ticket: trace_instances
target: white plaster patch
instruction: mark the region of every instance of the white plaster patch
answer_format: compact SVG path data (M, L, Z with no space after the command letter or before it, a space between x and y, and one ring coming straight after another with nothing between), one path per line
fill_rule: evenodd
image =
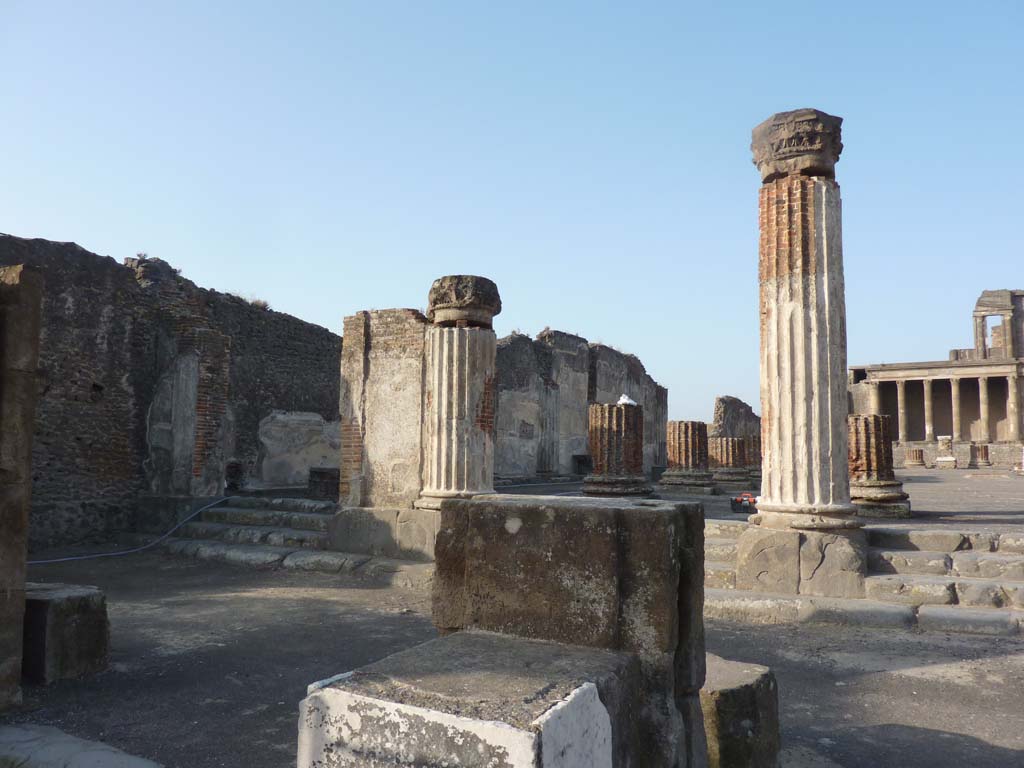
M521 519L517 517L509 517L505 523L505 528L510 534L515 535L521 528L523 523Z
M540 731L542 763L542 768L612 768L612 736L610 718L593 683L585 683L574 691L564 700L555 705L532 723Z

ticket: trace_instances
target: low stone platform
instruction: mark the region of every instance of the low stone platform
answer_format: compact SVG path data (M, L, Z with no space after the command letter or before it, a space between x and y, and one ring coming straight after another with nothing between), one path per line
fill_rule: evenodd
M498 765L515 768L610 768L634 748L632 711L642 705L639 662L632 654L532 640L485 632L463 631L429 642L341 676L312 685L300 707L298 768L342 768L348 766L416 765L425 768L471 768Z
M707 678L700 695L708 746L708 768L777 768L780 746L779 707L778 686L771 670L764 666L727 660L712 654L706 654Z
M109 628L105 594L96 587L55 583L27 583L24 625L24 638L22 671L25 678L35 683L49 684L62 679L76 678L100 672L107 668L109 655Z
M77 738L50 726L28 725L0 726L0 766L14 768L161 768L160 764L141 758L132 756L104 743Z

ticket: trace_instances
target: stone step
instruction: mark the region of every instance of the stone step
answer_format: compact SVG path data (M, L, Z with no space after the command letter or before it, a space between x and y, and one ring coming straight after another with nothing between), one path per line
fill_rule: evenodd
M329 521L334 517L335 511L327 513L321 512L293 511L259 507L218 506L207 510L202 514L202 520L208 522L242 525L281 527L326 532Z
M737 539L705 538L704 547L705 560L730 563L735 563L737 554Z
M224 523L202 521L185 524L180 530L180 537L184 538L218 540L230 544L262 544L278 547L305 548L326 550L330 548L328 535L322 531L258 525L235 525Z
M280 569L329 573L350 573L365 578L386 581L392 586L414 589L428 588L433 578L434 564L414 562L352 553L250 544L233 544L218 540L177 538L167 538L160 546L170 554L193 557L199 560L225 563L263 569Z
M279 510L293 512L309 512L327 514L332 514L338 510L338 506L335 502L300 498L272 498L253 496L231 496L224 502L225 506L237 508L257 508Z
M714 519L705 519L705 538L728 539L736 539L749 526L748 523L739 521L730 521Z
M923 529L879 526L867 528L869 546L881 549L939 552L951 553L961 551L993 552L1024 555L1024 533L959 530L938 527Z
M736 578L735 565L731 563L719 562L705 560L704 565L704 573L705 571L704 584L705 588L722 589L735 589Z
M1004 581L957 576L899 575L874 575L865 580L866 596L871 599L917 606L936 605L965 606L987 608L1024 608L1024 582L1008 580Z
M871 547L868 554L869 573L884 575L895 574L908 575L950 575L952 567L952 557L949 553L922 550L890 549Z

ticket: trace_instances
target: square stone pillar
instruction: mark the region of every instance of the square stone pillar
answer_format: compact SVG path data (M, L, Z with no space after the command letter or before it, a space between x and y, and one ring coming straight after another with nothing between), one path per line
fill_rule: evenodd
M493 317L502 310L497 286L485 277L457 275L437 279L430 290L428 319L434 324L427 331L425 357L426 384L425 391L424 447L426 459L423 471L423 488L415 506L422 509L438 509L445 498L466 498L493 491L496 338L491 326Z
M25 585L29 506L31 486L31 449L34 430L42 296L42 281L40 275L20 266L0 267L0 710L20 703L23 650L23 623L26 595Z
M846 323L841 230L841 201L833 170L841 152L840 119L810 108L775 115L754 129L752 149L762 180L760 195L760 247L761 399L764 424L762 493L751 525L738 539L737 588L750 590L842 597L863 597L866 566L866 538L850 497L848 462Z

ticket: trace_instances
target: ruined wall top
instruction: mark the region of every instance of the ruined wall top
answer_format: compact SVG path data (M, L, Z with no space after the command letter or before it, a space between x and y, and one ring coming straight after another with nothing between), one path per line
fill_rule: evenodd
M464 325L487 328L491 328L493 317L501 312L501 301L496 283L487 278L471 275L448 275L435 280L429 292L428 307L428 317L435 325Z
M815 109L801 109L775 114L753 129L751 149L753 153L753 161L761 174L763 183L790 175L823 176L834 179L834 168L842 150L841 133L842 118L830 115Z

